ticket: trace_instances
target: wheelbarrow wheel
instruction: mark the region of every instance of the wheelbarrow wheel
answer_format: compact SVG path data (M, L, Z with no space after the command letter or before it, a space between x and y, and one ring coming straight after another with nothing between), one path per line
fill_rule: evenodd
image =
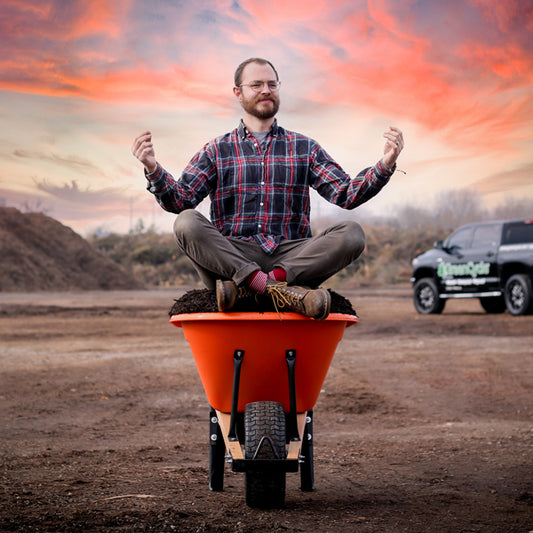
M245 460L284 460L286 455L286 439L285 416L283 405L279 403L266 401L247 404L245 411ZM246 504L251 507L266 509L282 508L285 503L286 475L285 470L272 468L263 469L246 469L245 478Z

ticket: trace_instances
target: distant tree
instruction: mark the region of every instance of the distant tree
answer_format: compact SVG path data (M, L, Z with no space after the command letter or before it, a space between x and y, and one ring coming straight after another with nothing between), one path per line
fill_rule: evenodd
M442 192L422 206L406 204L392 209L388 216L378 217L356 211L344 211L315 219L313 229L315 233L334 223L338 217L352 217L363 224L367 239L366 250L357 260L328 281L329 286L343 287L373 285L379 286L394 283L408 283L412 272L411 261L418 254L433 247L434 240L442 240L461 225L474 221L516 218L533 218L533 199L508 199L503 203L491 209L484 209L481 196L467 188ZM147 286L202 285L190 260L179 251L172 234L158 234L152 227L146 228L140 218L134 228L125 236L98 230L89 239L94 246L123 266Z
M518 199L516 198L506 198L504 202L498 205L491 210L491 217L494 219L533 219L533 199L529 198Z
M138 218L136 223L134 227L131 231L131 233L136 234L140 234L144 233L145 229L145 227L144 222L142 218Z
M464 224L485 219L487 215L487 211L483 208L481 198L479 194L465 188L461 189L446 191L437 195L434 201L434 210L433 214L434 222L434 226L445 230L450 231Z
M426 209L410 205L406 205L399 208L395 219L391 219L389 223L394 227L405 228L414 228L412 229L433 227L434 221L431 210Z
M49 215L51 211L50 207L45 205L41 199L37 199L32 201L27 200L23 202L20 206L20 211L24 213L41 213L47 215Z

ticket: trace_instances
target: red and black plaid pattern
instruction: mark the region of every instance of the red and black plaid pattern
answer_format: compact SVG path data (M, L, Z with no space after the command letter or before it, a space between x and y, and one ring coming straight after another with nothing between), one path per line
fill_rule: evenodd
M237 129L209 142L191 160L177 181L160 166L149 178L148 188L165 210L178 213L185 209L194 208L207 196L211 201L211 221L223 235L247 239L255 239L266 253L273 253L281 239L296 239L310 237L310 186L331 203L347 209L353 209L375 196L388 181L391 174L379 162L373 167L366 168L353 178L346 174L318 143L303 135L283 129L275 122L271 130L264 151L253 134L249 133L242 122Z

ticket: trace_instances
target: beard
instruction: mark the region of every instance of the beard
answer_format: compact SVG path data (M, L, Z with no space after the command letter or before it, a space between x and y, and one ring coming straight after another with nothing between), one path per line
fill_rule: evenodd
M268 97L262 96L255 96L252 98L243 98L241 104L244 110L251 115L260 119L269 119L275 116L279 109L279 97L272 94ZM266 100L266 101L272 102L272 105L264 105L259 103Z

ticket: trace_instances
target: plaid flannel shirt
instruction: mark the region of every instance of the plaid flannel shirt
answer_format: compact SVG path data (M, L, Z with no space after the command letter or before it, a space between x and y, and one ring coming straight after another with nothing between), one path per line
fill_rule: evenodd
M393 171L383 166L381 162L360 172L355 178L351 178L314 140L297 133L286 130L274 123L263 148L242 122L235 130L208 143L196 154L183 171L180 179L176 180L159 165L153 173L148 176L148 190L153 193L163 209L176 213L195 207L208 195L211 201L210 214L212 223L224 236L246 239L255 239L266 253L273 254L281 239L297 239L311 237L309 187L313 187L325 199L341 208L352 209L374 197L388 181Z

